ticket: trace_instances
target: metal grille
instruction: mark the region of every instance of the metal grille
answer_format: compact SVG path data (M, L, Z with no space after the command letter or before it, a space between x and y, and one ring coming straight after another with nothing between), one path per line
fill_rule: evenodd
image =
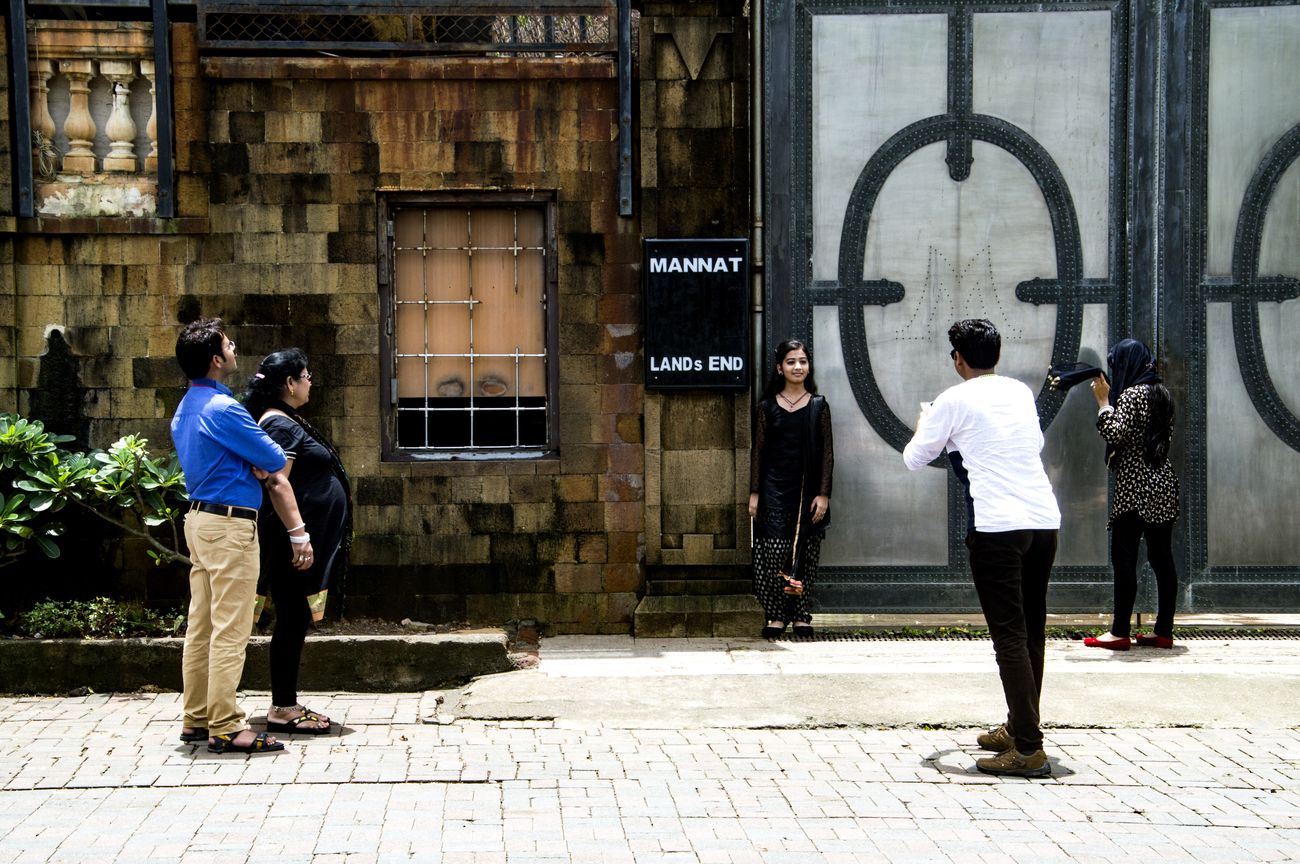
M304 8L292 11L265 11L242 7L220 7L207 5L199 13L201 45L206 50L269 51L318 50L342 53L405 51L414 53L447 52L540 56L572 54L608 54L616 52L615 15L602 5L560 14L466 14L459 9L455 14L429 14L428 6L417 13L378 8L370 14Z
M521 216L535 229L543 224L543 212L536 208L400 208L393 215L407 227L394 233L396 343L393 357L398 449L434 449L453 452L547 447L546 368L548 362L544 242L529 243L523 236L543 237L536 229L521 233ZM510 256L510 295L498 285L476 285L475 257ZM452 244L430 224L436 215L452 214L463 215L464 241ZM499 227L502 213L509 214L510 238L505 244L479 235L477 225L493 214ZM410 286L415 255L419 262L419 291ZM419 240L407 243L414 220L420 224ZM536 291L538 307L529 312L527 292ZM484 347L512 343L514 349L505 352ZM540 341L541 350L528 350L520 346ZM445 373L463 365L467 375ZM448 292L448 280L465 279ZM506 332L513 323L518 332Z

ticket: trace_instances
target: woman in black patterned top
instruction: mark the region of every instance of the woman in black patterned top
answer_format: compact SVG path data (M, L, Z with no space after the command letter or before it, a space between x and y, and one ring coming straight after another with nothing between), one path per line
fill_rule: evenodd
M788 339L775 349L775 369L756 411L751 457L749 513L753 519L753 560L754 592L763 607L767 622L760 635L770 638L777 636L792 622L795 635L812 636L811 593L816 576L821 541L828 523L833 466L833 447L830 410L824 397L817 395L810 355L802 342Z
M1108 524L1111 530L1111 554L1115 585L1114 616L1110 633L1085 639L1085 646L1127 651L1133 641L1145 646L1171 648L1178 579L1171 548L1173 523L1179 514L1179 482L1167 455L1174 426L1173 399L1157 374L1155 358L1149 347L1135 340L1126 338L1115 345L1107 358L1112 380L1097 377L1091 386L1099 408L1097 427L1106 444L1106 462L1115 475L1113 504ZM1154 635L1140 634L1130 639L1130 620L1136 595L1138 546L1140 538L1146 537L1149 561L1156 576L1158 599Z

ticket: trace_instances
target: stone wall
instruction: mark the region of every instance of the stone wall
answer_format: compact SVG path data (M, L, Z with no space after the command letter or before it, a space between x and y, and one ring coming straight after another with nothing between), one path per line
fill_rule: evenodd
M309 413L338 445L355 482L356 539L347 590L349 614L490 623L531 618L559 632L628 632L650 563L735 566L747 559L743 499L749 402L745 395L645 396L641 347L640 261L642 236L744 236L747 232L747 23L736 4L677 3L647 6L640 21L638 216L621 219L617 205L617 80L608 58L200 58L193 24L172 27L178 218L9 220L0 231L0 397L8 408L41 412L57 432L76 424L94 447L133 431L169 447L168 421L185 387L172 356L178 326L203 314L226 319L246 373L270 350L295 344L309 353L316 382ZM530 189L554 204L559 307L558 457L527 461L385 462L381 450L377 197L386 193ZM64 364L81 401L61 414L33 395L57 359ZM126 592L164 604L184 597L184 583L174 574L128 575Z
M184 388L172 355L178 324L204 314L227 320L247 373L271 349L296 344L309 353L317 383L310 412L337 444L356 482L356 540L347 591L349 613L430 620L532 618L566 632L627 632L643 578L644 518L639 363L639 236L635 222L616 216L616 79L609 59L199 59L192 25L173 28L179 214L176 220L47 220L13 236L19 409L30 410L50 327L57 327L77 360L91 443L101 447L129 430L166 444L168 420ZM555 202L560 326L558 411L562 445L557 458L507 462L383 462L381 458L376 196L383 191L534 190Z
M648 3L642 17L639 93L641 120L642 223L645 237L749 237L749 24L738 3ZM749 560L748 486L749 394L651 393L646 398L647 563L651 577L678 582L702 578L713 580L741 575Z

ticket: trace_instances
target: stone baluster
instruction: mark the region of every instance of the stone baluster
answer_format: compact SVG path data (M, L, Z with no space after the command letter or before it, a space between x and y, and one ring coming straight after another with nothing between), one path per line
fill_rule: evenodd
M150 149L145 161L145 173L156 173L158 160L156 87L155 80L155 64L153 60L140 60L140 74L148 80L150 89L150 116L146 126L146 130L150 144Z
M59 71L69 79L70 107L64 126L64 132L69 141L69 149L63 160L63 171L70 173L89 175L95 173L95 156L92 149L96 126L89 109L90 81L92 77L91 60L58 60Z
M130 86L135 76L134 63L129 60L100 60L99 65L100 73L111 82L113 104L105 129L110 142L110 149L103 162L105 172L136 172L137 166L134 145L137 128L131 115L129 102Z
M58 169L58 155L55 145L56 124L49 110L49 81L54 73L54 65L48 61L35 61L30 65L29 74L31 95L32 127L34 133L39 133L41 137L33 142L37 171L42 178L52 178Z

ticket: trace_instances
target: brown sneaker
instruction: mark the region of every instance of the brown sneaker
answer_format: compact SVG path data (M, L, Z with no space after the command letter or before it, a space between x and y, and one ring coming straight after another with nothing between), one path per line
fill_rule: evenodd
M1026 755L1021 754L1014 747L995 756L976 760L976 766L979 771L993 775L1032 778L1050 776L1051 766L1043 750L1039 749L1032 754Z
M981 749L997 753L1001 753L1014 747L1014 741L1010 735L1005 724L1002 724L978 735L977 742Z

